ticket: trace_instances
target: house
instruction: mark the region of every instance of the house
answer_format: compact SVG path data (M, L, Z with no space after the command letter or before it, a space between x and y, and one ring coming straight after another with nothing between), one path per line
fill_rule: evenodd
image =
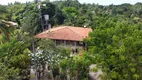
M76 48L83 47L86 45L82 42L83 40L83 39L88 37L89 32L93 31L92 30L91 28L78 27L68 26L57 26L59 27L55 27L45 31L36 35L35 37L38 38L43 38L52 39L55 43L57 45L70 46L75 49Z

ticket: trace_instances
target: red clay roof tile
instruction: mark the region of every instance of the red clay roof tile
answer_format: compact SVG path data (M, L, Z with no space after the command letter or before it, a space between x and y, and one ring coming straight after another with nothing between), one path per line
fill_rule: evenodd
M58 26L60 27L56 27L45 31L36 35L35 37L38 38L47 38L52 39L65 40L80 41L84 40L83 39L83 38L88 37L89 32L93 31L91 30L93 29L80 27L65 26Z

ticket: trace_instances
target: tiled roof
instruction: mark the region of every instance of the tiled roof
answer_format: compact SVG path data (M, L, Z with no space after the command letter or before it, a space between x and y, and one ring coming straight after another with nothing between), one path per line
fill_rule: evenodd
M45 31L36 35L35 37L38 38L47 38L52 39L65 40L80 41L82 41L84 37L85 38L88 37L89 32L93 31L91 30L93 29L80 27L65 26L58 26L60 27L56 27Z

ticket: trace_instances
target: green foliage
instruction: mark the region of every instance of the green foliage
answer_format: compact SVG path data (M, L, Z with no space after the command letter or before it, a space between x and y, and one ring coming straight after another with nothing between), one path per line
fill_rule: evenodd
M6 6L0 5L0 44L4 42L9 40L11 33L12 32L14 27L9 23L6 21L4 21L8 19L8 17L9 13Z
M59 65L62 71L62 73L64 73L68 75L70 75L71 79L84 80L88 79L86 80L88 80L89 67L93 62L94 64L94 57L93 57L87 53L84 53L83 56L75 55L77 56L71 56L68 58L61 60L60 64Z
M57 66L60 61L61 60L65 58L69 57L69 55L70 51L67 49L62 48L64 47L56 47L56 45L52 42L54 41L48 40L43 39L39 41L38 40L36 52L31 54L33 58L33 64L42 65L46 64L46 63L52 67L55 67L53 66L57 67Z
M28 48L29 46L30 45L23 41L19 41L17 40L21 38L19 36L15 36L19 34L14 34L14 32L12 36L11 34L11 37L9 41L2 44L0 44L0 60L1 58L0 62L6 67L4 68L5 67L1 67L1 69L8 69L7 73L3 74L4 77L10 79L8 78L12 79L13 78L15 80L19 79L23 79L28 78L28 70L30 63L30 58L29 54L30 52ZM13 74L14 72L16 74ZM19 35L21 35L20 33ZM11 72L9 72L10 70ZM12 71L13 73L11 73ZM21 78L18 78L19 77Z
M13 4L9 4L7 7L7 9L9 13L9 19L7 20L12 21L14 21L18 23L20 25L21 24L21 20L23 17L23 12L25 12L26 4L24 3L16 2Z
M96 63L101 67L102 67L103 71L107 73L107 79L112 79L125 80L123 79L130 80L132 79L137 80L141 80L140 75L141 74L140 71L138 67L142 67L141 64L141 60L138 60L138 58L142 56L141 53L142 48L141 44L142 36L141 37L142 32L140 24L129 24L129 22L128 21L122 22L118 20L117 22L113 22L112 23L113 19L109 19L103 24L102 24L94 29L93 33L90 34L91 39L90 39L89 43L91 48L90 49L91 53L95 56Z
M46 22L42 15L49 14L50 18L49 22L50 22L52 26L60 25L85 26L90 27L94 30L90 35L90 39L86 39L89 45L89 53L93 53L91 55L85 54L82 56L78 56L70 57L70 51L62 48L58 48L54 45L52 41L46 40L41 40L35 45L36 47L35 55L32 56L34 61L33 65L43 65L47 62L51 67L56 69L60 67L63 73L68 74L74 79L75 78L79 80L87 80L88 66L91 64L97 63L104 71L104 79L112 79L125 80L123 79L130 80L132 79L137 80L142 80L142 57L141 50L142 36L141 38L142 30L142 26L141 28L142 22L142 3L137 3L133 5L129 4L114 5L104 6L96 4L81 4L76 0L72 0L60 1L50 2L49 0L41 1L41 10L37 9L37 0L34 0L35 3L25 3L15 2L14 4L10 4L6 6L0 5L0 20L9 20L16 21L20 26L23 32L19 31L15 31L12 35L13 30L8 27L7 24L0 21L0 51L1 65L7 67L3 70L7 69L8 71L0 79L7 79L7 74L9 74L17 79L17 74L13 74L9 73L9 70L14 73L22 73L27 76L28 68L30 61L30 57L27 55L31 52L28 49L31 42L33 38L30 38L39 32L43 31L42 27ZM31 36L27 37L27 32ZM92 70L97 72L97 69ZM94 61L94 57L91 56L96 56ZM44 3L47 6L43 6ZM58 63L60 63L58 67Z
M0 5L0 20L3 19L7 20L9 15L8 13L9 13L6 6Z
M0 76L0 80L20 80L19 73L19 69L14 69L14 67L10 68L9 68L2 63L0 63L0 73L1 71Z
M34 35L38 33L43 31L47 25L46 24L45 26L46 22L44 18L44 15L47 14L48 14L50 18L48 22L47 20L47 24L49 21L52 26L57 25L63 24L65 17L63 14L63 13L58 7L51 3L47 1L43 1L45 2L41 2L41 8L39 9L37 8L37 4L35 3L29 3L25 4L28 6L24 7L21 11L18 11L23 13L19 13L16 15L20 18L17 19L20 21L21 26L23 30L23 31L27 32L31 35Z
M35 68L36 72L40 74L41 73L46 74L44 73L50 74L48 73L44 70L46 69L45 66L46 66L50 67L50 71L52 71L49 73L53 75L59 75L56 73L59 73L59 67L58 65L60 62L61 61L64 59L68 58L70 54L70 50L67 49L62 47L57 47L52 40L46 39L40 39L42 40L38 40L36 44L36 48L34 52L32 53L31 54L32 59L31 60L32 66L34 70ZM38 75L38 78L43 77L40 75Z
M25 9L24 8L25 11L21 14L19 15L21 15L21 19L19 20L21 24L22 29L25 33L26 32L31 36L32 36L42 31L42 27L39 27L42 25L38 23L41 23L40 19L40 15L37 13L39 13L37 8L36 10L37 6L38 5L31 3L27 3L27 5ZM32 5L29 5L30 4Z
M14 32L14 27L16 27L12 25L6 21L2 20L1 22L0 20L0 43L3 43L10 40L13 30Z
M78 1L78 0L57 1L51 2L47 0L45 1L41 1L41 9L37 9L37 0L35 0L35 3L30 3L32 2L27 3L23 3L15 2L14 4L10 4L7 6L5 6L5 7L10 14L8 18L9 18L9 20L15 21L22 26L23 29L24 27L24 31L28 32L31 34L36 34L42 31L42 25L46 23L44 18L43 17L44 14L49 14L50 18L49 22L50 22L52 26L60 25L64 25L81 26L85 26L90 27L90 25L93 29L97 26L98 26L106 20L103 19L107 19L109 17L113 17L113 18L117 17L121 20L120 18L124 19L135 20L137 18L136 22L140 22L141 20L141 5L142 7L141 3L137 3L134 5L128 4L114 5L104 6L96 4L80 4ZM39 14L40 12L41 11L41 14ZM47 4L46 5L46 6L43 5ZM132 21L134 22L136 21ZM30 30L32 31L29 31Z

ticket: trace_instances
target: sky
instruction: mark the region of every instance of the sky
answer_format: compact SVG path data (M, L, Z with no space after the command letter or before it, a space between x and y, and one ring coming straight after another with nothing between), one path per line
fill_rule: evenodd
M138 2L142 2L142 0L79 0L80 3L93 3L97 4L97 3L101 5L108 5L113 4L118 5L124 3L129 3L134 4ZM27 1L34 1L32 0L0 0L0 4L7 5L9 3L17 1L20 2L25 3ZM52 1L56 1L54 0L49 0Z

